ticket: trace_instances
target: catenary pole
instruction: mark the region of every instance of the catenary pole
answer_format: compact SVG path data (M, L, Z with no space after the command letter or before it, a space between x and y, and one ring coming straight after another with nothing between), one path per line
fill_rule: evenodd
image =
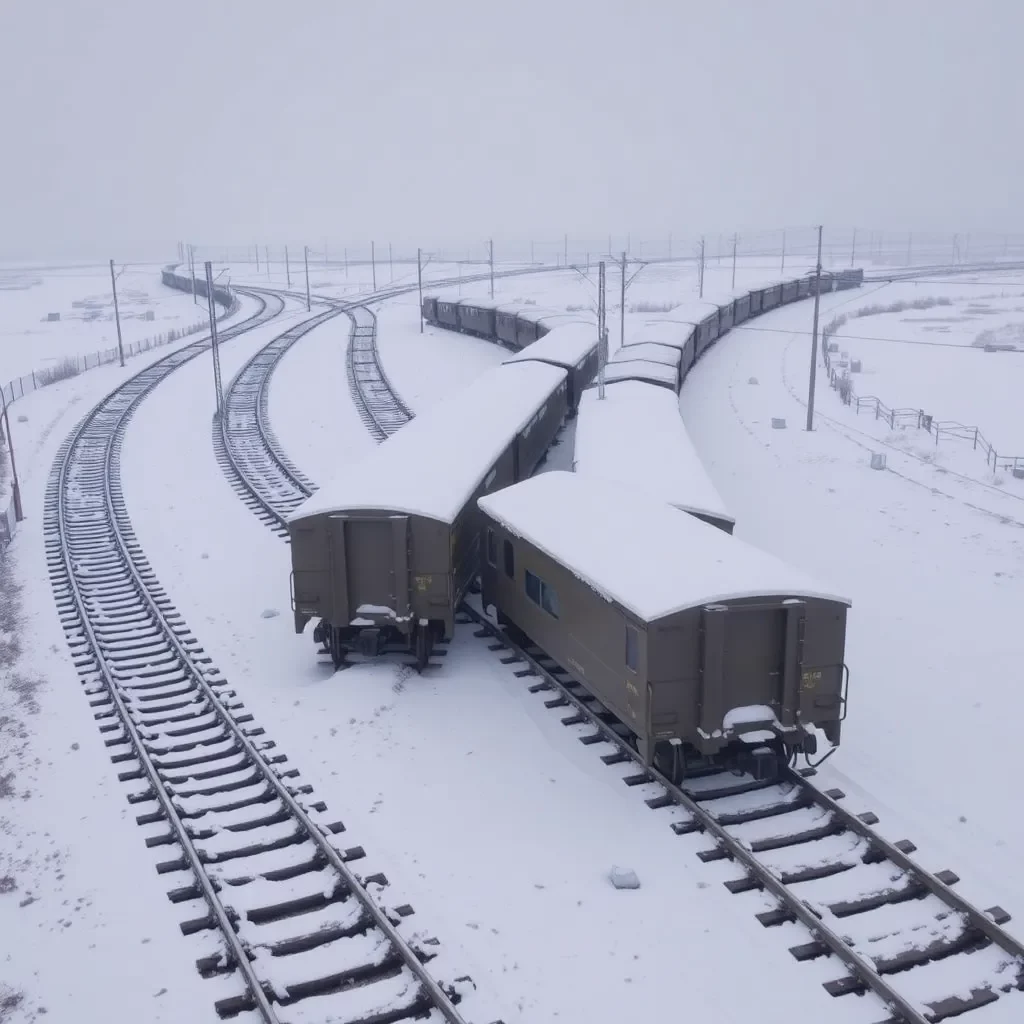
M620 348L624 347L625 296L626 296L626 281L627 265L626 254L624 251L621 256L621 286L620 327Z
M255 252L256 271L258 274L260 267L259 250L258 243L254 246Z
M390 241L388 244L389 262L389 269L390 281L392 284L394 280L393 267L393 255L392 244Z
M702 235L700 246L700 257L699 280L699 298L702 298L703 294L703 290L705 267L705 240Z
M784 273L786 250L786 232L783 228L782 235L782 249L781 258L780 275Z
M285 245L284 250L286 270L286 275L287 285L289 289L291 288L290 267L289 254L287 245Z
M738 235L734 233L732 259L732 288L735 289L737 255Z
M807 419L806 427L807 431L813 430L813 423L818 332L821 273L822 227L819 224L818 231L817 262L816 267L812 338L812 346L810 362Z
M310 283L309 278L308 255L308 244L304 248L304 258L305 274L306 290L307 312L311 311Z
M489 248L489 266L490 288L490 297L493 301L494 295L494 262L493 239L488 242Z
M600 401L605 399L605 366L607 358L606 296L606 264L602 259L599 263L598 301L598 356L599 360L598 375L598 395Z
M116 278L114 270L114 261L112 258L109 262L113 297L118 344L120 368L125 366L121 327L119 313L119 307L116 288Z
M424 333L423 306L422 283L422 251L419 247L417 250L417 266L418 290L420 317L420 333Z
M857 236L857 230L855 227L853 231L851 249L851 267L853 267L855 263L856 242Z
M216 313L213 284L212 265L211 261L205 261L205 268L211 341L211 349L213 365L216 406L216 415L219 420L222 410L222 395L220 374L218 340L216 326Z
M195 262L194 255L194 246L189 243L189 252L192 283L192 292L194 304L198 304L196 289Z

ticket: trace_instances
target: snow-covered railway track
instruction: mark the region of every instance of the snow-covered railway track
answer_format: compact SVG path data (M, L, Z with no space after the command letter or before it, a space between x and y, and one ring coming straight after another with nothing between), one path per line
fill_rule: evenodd
M351 310L353 329L347 353L346 367L351 394L364 424L377 441L382 441L414 417L390 383L380 361L377 345L377 317L367 306L359 306Z
M213 440L216 457L236 493L254 512L276 532L287 534L286 517L313 492L314 486L289 459L281 447L272 429L268 408L269 384L273 373L281 359L294 344L315 328L343 314L355 315L342 304L333 304L326 310L290 328L256 353L235 375L225 393L223 418L213 421Z
M730 860L743 870L741 876L725 883L734 894L758 890L766 897L758 919L766 928L799 922L809 931L808 941L790 948L797 961L835 956L847 971L824 986L835 997L872 992L882 1000L885 1024L932 1024L970 1012L971 1022L1018 1020L1024 1009L1024 945L1001 927L1010 917L999 906L981 912L951 888L959 879L949 870L934 875L908 856L915 848L908 840L892 844L871 827L879 820L871 813L856 815L841 806L842 791L821 791L809 780L815 770L789 771L776 783L761 783L725 772L696 776L679 788L658 772L645 767L617 721L540 648L523 649L476 609L466 605L460 621L479 625L476 636L494 638L492 649L523 678L534 679L530 692L553 692L546 704L550 709L570 709L562 724L581 728L580 742L597 747L606 765L638 765L638 770L623 777L627 785L640 788L652 810L672 810L671 828L679 835L701 833L715 844L697 853L704 862Z
M169 897L180 911L182 932L196 935L198 969L209 979L216 1010L223 1018L254 1010L265 1021L391 1022L417 1018L463 1024L455 1000L424 969L432 954L403 938L398 926L411 907L384 908L372 894L388 885L383 875L358 876L349 865L364 855L361 849L340 850L331 838L342 831L252 718L161 589L134 535L120 485L120 454L126 428L139 403L170 373L209 347L205 340L186 347L145 369L106 397L75 429L57 455L47 492L45 530L48 563L63 628L94 712L150 847L170 848L157 870L166 876ZM272 299L250 320L220 334L224 340L281 312L285 303Z

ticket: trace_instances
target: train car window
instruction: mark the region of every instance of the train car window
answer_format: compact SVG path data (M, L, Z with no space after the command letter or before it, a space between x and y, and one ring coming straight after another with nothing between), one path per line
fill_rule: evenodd
M625 650L625 661L626 665L631 671L636 672L638 668L639 640L639 634L636 628L626 623Z
M506 539L503 546L503 552L504 572L509 579L514 579L515 575L514 558L514 549L512 543Z
M539 605L540 603L540 579L528 570L525 572L525 588L527 596L530 600Z
M497 545L495 536L493 530L487 529L487 561L492 566L497 567Z
M559 605L556 592L547 584L541 581L541 607L554 618L559 618Z

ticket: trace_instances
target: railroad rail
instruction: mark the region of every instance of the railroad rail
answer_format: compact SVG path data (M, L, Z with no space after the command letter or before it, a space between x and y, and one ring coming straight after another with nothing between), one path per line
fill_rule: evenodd
M550 709L570 709L562 724L583 727L579 740L603 748L602 760L609 765L635 763L639 770L624 777L626 785L642 788L652 809L676 808L671 825L677 835L701 832L715 844L697 855L705 862L729 859L744 871L742 876L725 884L734 894L759 889L773 897L777 906L757 915L766 928L798 921L810 931L810 941L790 949L800 962L834 955L849 972L824 986L833 997L872 991L885 1006L885 1024L932 1024L999 1002L1001 994L1024 989L1024 945L1002 928L1010 916L998 906L981 912L951 888L959 879L950 871L933 874L910 858L915 846L906 840L891 844L872 827L879 820L871 813L855 815L839 804L844 794L838 790L821 791L809 780L815 770L788 770L780 780L766 783L720 771L696 776L678 787L655 769L645 766L615 718L538 647L522 648L477 608L466 604L460 622L477 624L476 636L493 638L492 650L508 652L501 660L523 678L535 679L529 690L555 694L545 702ZM954 981L937 964L954 956L962 958Z
M254 1010L269 1024L288 1018L370 1023L424 1018L465 1024L456 1006L459 994L438 984L424 966L436 952L428 938L414 946L397 927L411 907L384 908L375 895L388 886L382 874L357 875L350 864L365 856L359 847L341 850L331 838L344 831L258 726L162 590L134 535L120 485L120 453L127 425L142 400L168 375L210 346L207 340L187 346L150 366L109 394L77 426L58 453L48 485L44 526L48 565L63 628L97 720L144 829L148 846L168 846L171 855L157 867L170 884L169 898L181 908L183 933L202 933L208 939L196 964L203 975L217 979L215 1007L222 1018ZM281 312L263 299L258 314L220 334L223 341Z

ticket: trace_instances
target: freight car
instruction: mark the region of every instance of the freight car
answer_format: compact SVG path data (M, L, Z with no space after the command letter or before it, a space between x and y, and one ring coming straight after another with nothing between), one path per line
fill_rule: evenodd
M555 328L533 343L505 361L506 365L524 362L541 362L564 369L567 374L567 394L568 416L574 418L583 391L592 381L598 369L598 346L596 325L577 322L568 322Z
M543 459L567 412L567 374L562 368L537 362L492 367L459 393L449 396L414 418L361 461L302 503L289 518L292 564L292 600L296 632L302 633L311 618L319 617L313 640L323 644L337 668L352 651L371 657L387 651L411 652L419 669L426 665L436 640L452 637L455 611L479 571L479 512L475 503L480 496L529 476Z
M730 534L736 524L699 458L680 415L678 399L665 389L638 381L624 381L606 391L605 399L600 399L595 388L586 392L580 406L575 433L574 471L583 475L618 482L627 493L657 498Z
M481 597L513 635L537 644L609 710L628 731L643 759L677 781L690 769L719 763L767 779L798 753L814 754L820 729L833 746L839 743L848 677L844 657L847 599L834 595L783 562L659 501L630 494L619 483L553 470L479 499L486 522Z

